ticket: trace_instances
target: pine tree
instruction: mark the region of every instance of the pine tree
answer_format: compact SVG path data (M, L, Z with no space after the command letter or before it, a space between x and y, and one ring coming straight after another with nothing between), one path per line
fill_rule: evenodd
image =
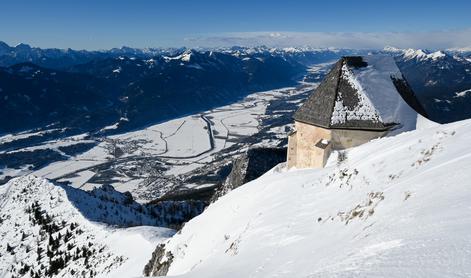
M52 235L50 233L49 235L48 244L49 246L53 246L54 244L54 239Z
M14 252L13 253L14 249L13 247L8 244L10 243L7 243L6 251L9 253L11 253L13 256Z
M42 257L42 251L43 251L42 247L39 246L39 242L38 244L37 251L37 261L40 261Z

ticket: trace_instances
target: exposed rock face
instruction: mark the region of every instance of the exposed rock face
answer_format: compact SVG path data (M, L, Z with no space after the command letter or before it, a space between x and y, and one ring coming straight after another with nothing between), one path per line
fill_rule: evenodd
M213 202L230 191L246 183L259 177L278 164L286 161L286 148L254 148L248 150L247 153L236 159L231 172L222 186L214 195L212 201Z
M166 275L171 264L173 260L173 253L165 251L165 244L161 244L156 247L154 252L152 253L152 257L145 267L143 272L144 276L164 276Z
M233 165L232 170L224 183L215 193L211 201L213 202L230 191L246 183L259 177L278 164L286 161L286 148L254 148L248 150L247 153L236 159ZM156 248L152 255L152 257L145 267L143 273L144 276L165 276L173 260L173 254L169 251L165 251L165 244L159 244Z

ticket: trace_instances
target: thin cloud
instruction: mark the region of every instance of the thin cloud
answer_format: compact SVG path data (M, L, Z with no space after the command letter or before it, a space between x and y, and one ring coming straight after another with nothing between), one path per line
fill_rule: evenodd
M229 33L210 35L203 35L184 39L185 45L192 47L198 46L203 47L232 46L236 45L243 46L255 46L264 45L272 47L308 46L322 48L332 47L339 48L376 49L386 46L393 46L401 48L423 48L434 49L465 48L471 46L471 28L466 29L445 31L425 32L399 32L369 33L357 32L353 33L305 32L251 32Z

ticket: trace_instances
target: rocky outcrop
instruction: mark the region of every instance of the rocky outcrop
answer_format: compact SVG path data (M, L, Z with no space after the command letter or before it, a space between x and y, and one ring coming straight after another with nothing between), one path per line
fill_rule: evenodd
M213 202L230 191L246 183L259 177L278 164L284 162L286 159L286 148L254 148L247 151L247 152L235 160L231 171L229 175L222 186L217 190L213 196L212 201ZM144 276L164 276L166 275L174 257L170 251L165 251L165 244L159 244L156 248L152 255L152 257L145 267L143 273Z
M152 257L149 261L144 268L143 275L146 276L164 276L166 275L171 264L173 260L173 253L165 251L165 244L161 244L156 247L154 252L152 253Z
M212 199L213 202L230 191L242 185L259 177L278 164L286 161L286 148L255 148L247 150L249 151L235 160L232 170L222 186L216 191Z

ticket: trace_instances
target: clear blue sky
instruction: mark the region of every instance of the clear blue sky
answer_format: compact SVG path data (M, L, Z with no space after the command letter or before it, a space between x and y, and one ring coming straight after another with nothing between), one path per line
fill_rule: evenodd
M22 42L28 43L34 46L84 49L102 49L126 45L135 47L180 46L186 44L185 37L216 36L229 33L260 32L372 32L376 33L393 32L420 32L469 29L471 25L471 0L427 1L400 0L386 1L379 0L335 1L328 0L318 1L235 1L175 0L171 1L145 0L63 0L59 1L43 0L1 0L0 5L0 39L12 45Z

